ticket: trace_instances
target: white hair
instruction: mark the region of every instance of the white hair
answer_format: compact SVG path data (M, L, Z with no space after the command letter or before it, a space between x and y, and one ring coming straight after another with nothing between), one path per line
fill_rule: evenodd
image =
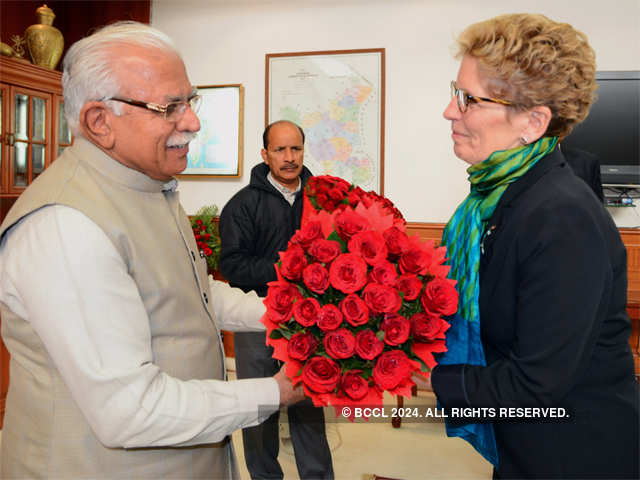
M114 64L118 59L113 56L112 47L119 45L126 45L155 48L175 53L181 58L172 40L165 34L154 28L142 23L130 21L121 21L103 27L91 35L80 40L72 45L66 54L63 63L63 74L62 79L65 115L71 131L77 136L81 135L79 128L79 115L82 108L89 101L102 100L119 95L122 80L114 72ZM113 102L111 108L116 114L120 114L120 105Z

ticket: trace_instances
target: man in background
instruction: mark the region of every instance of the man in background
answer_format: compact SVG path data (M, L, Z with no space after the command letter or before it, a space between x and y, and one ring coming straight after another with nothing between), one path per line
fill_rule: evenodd
M221 242L220 271L231 285L248 292L253 290L261 297L267 296L267 282L276 280L275 262L279 259L278 252L286 250L288 241L300 226L302 214L302 191L312 172L303 166L304 148L304 132L298 125L287 121L277 121L268 126L263 135L262 163L252 168L250 184L239 191L224 207L219 222ZM326 437L323 409L313 407L310 399L288 407L289 429L300 479L333 479L331 454ZM260 425L243 429L244 456L252 479L283 479L283 472L277 459L279 450L279 411ZM278 362L272 358L273 349L265 345L265 332L257 333L240 333L234 335L234 348L238 378L269 376L279 369Z
M74 44L65 57L63 79L66 115L76 140L19 198L0 227L0 300L3 339L11 355L9 389L2 438L2 478L237 478L237 470L229 435L236 429L257 424L284 404L304 398L281 372L269 378L227 382L217 320L227 329L259 329L258 319L265 311L258 298L217 282L210 288L204 259L200 258L188 219L179 203L174 176L187 166L188 145L200 127L196 112L201 99L190 83L182 60L168 36L146 25L126 21L111 25Z

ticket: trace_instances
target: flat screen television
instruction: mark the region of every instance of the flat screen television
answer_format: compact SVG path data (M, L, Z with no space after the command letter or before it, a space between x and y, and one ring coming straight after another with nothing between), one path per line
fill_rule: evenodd
M640 188L640 71L601 71L596 73L596 79L599 87L597 92L598 98L592 106L588 117L565 138L561 145L587 151L597 156L600 162L602 183L604 187L617 187Z

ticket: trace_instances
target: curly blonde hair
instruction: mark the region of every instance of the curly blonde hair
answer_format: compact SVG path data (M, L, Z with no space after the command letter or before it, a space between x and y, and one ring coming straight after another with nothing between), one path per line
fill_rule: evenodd
M492 96L513 102L518 109L526 109L536 106L546 106L551 110L552 118L544 135L566 137L574 127L585 119L596 96L597 85L595 79L596 65L594 51L588 43L586 35L568 24L555 22L540 14L507 14L471 25L462 32L457 40L458 58L468 55L477 59L482 74L488 79L486 86Z

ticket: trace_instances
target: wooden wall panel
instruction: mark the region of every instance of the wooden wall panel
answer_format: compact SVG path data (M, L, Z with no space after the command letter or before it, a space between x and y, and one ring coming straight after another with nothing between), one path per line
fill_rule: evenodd
M628 283L629 299L640 303L640 231L632 229L627 229L621 228L620 231L622 239L627 249Z
M407 233L410 235L417 234L421 239L426 240L434 240L438 243L440 242L445 224L443 223L430 223L408 222L407 225Z

